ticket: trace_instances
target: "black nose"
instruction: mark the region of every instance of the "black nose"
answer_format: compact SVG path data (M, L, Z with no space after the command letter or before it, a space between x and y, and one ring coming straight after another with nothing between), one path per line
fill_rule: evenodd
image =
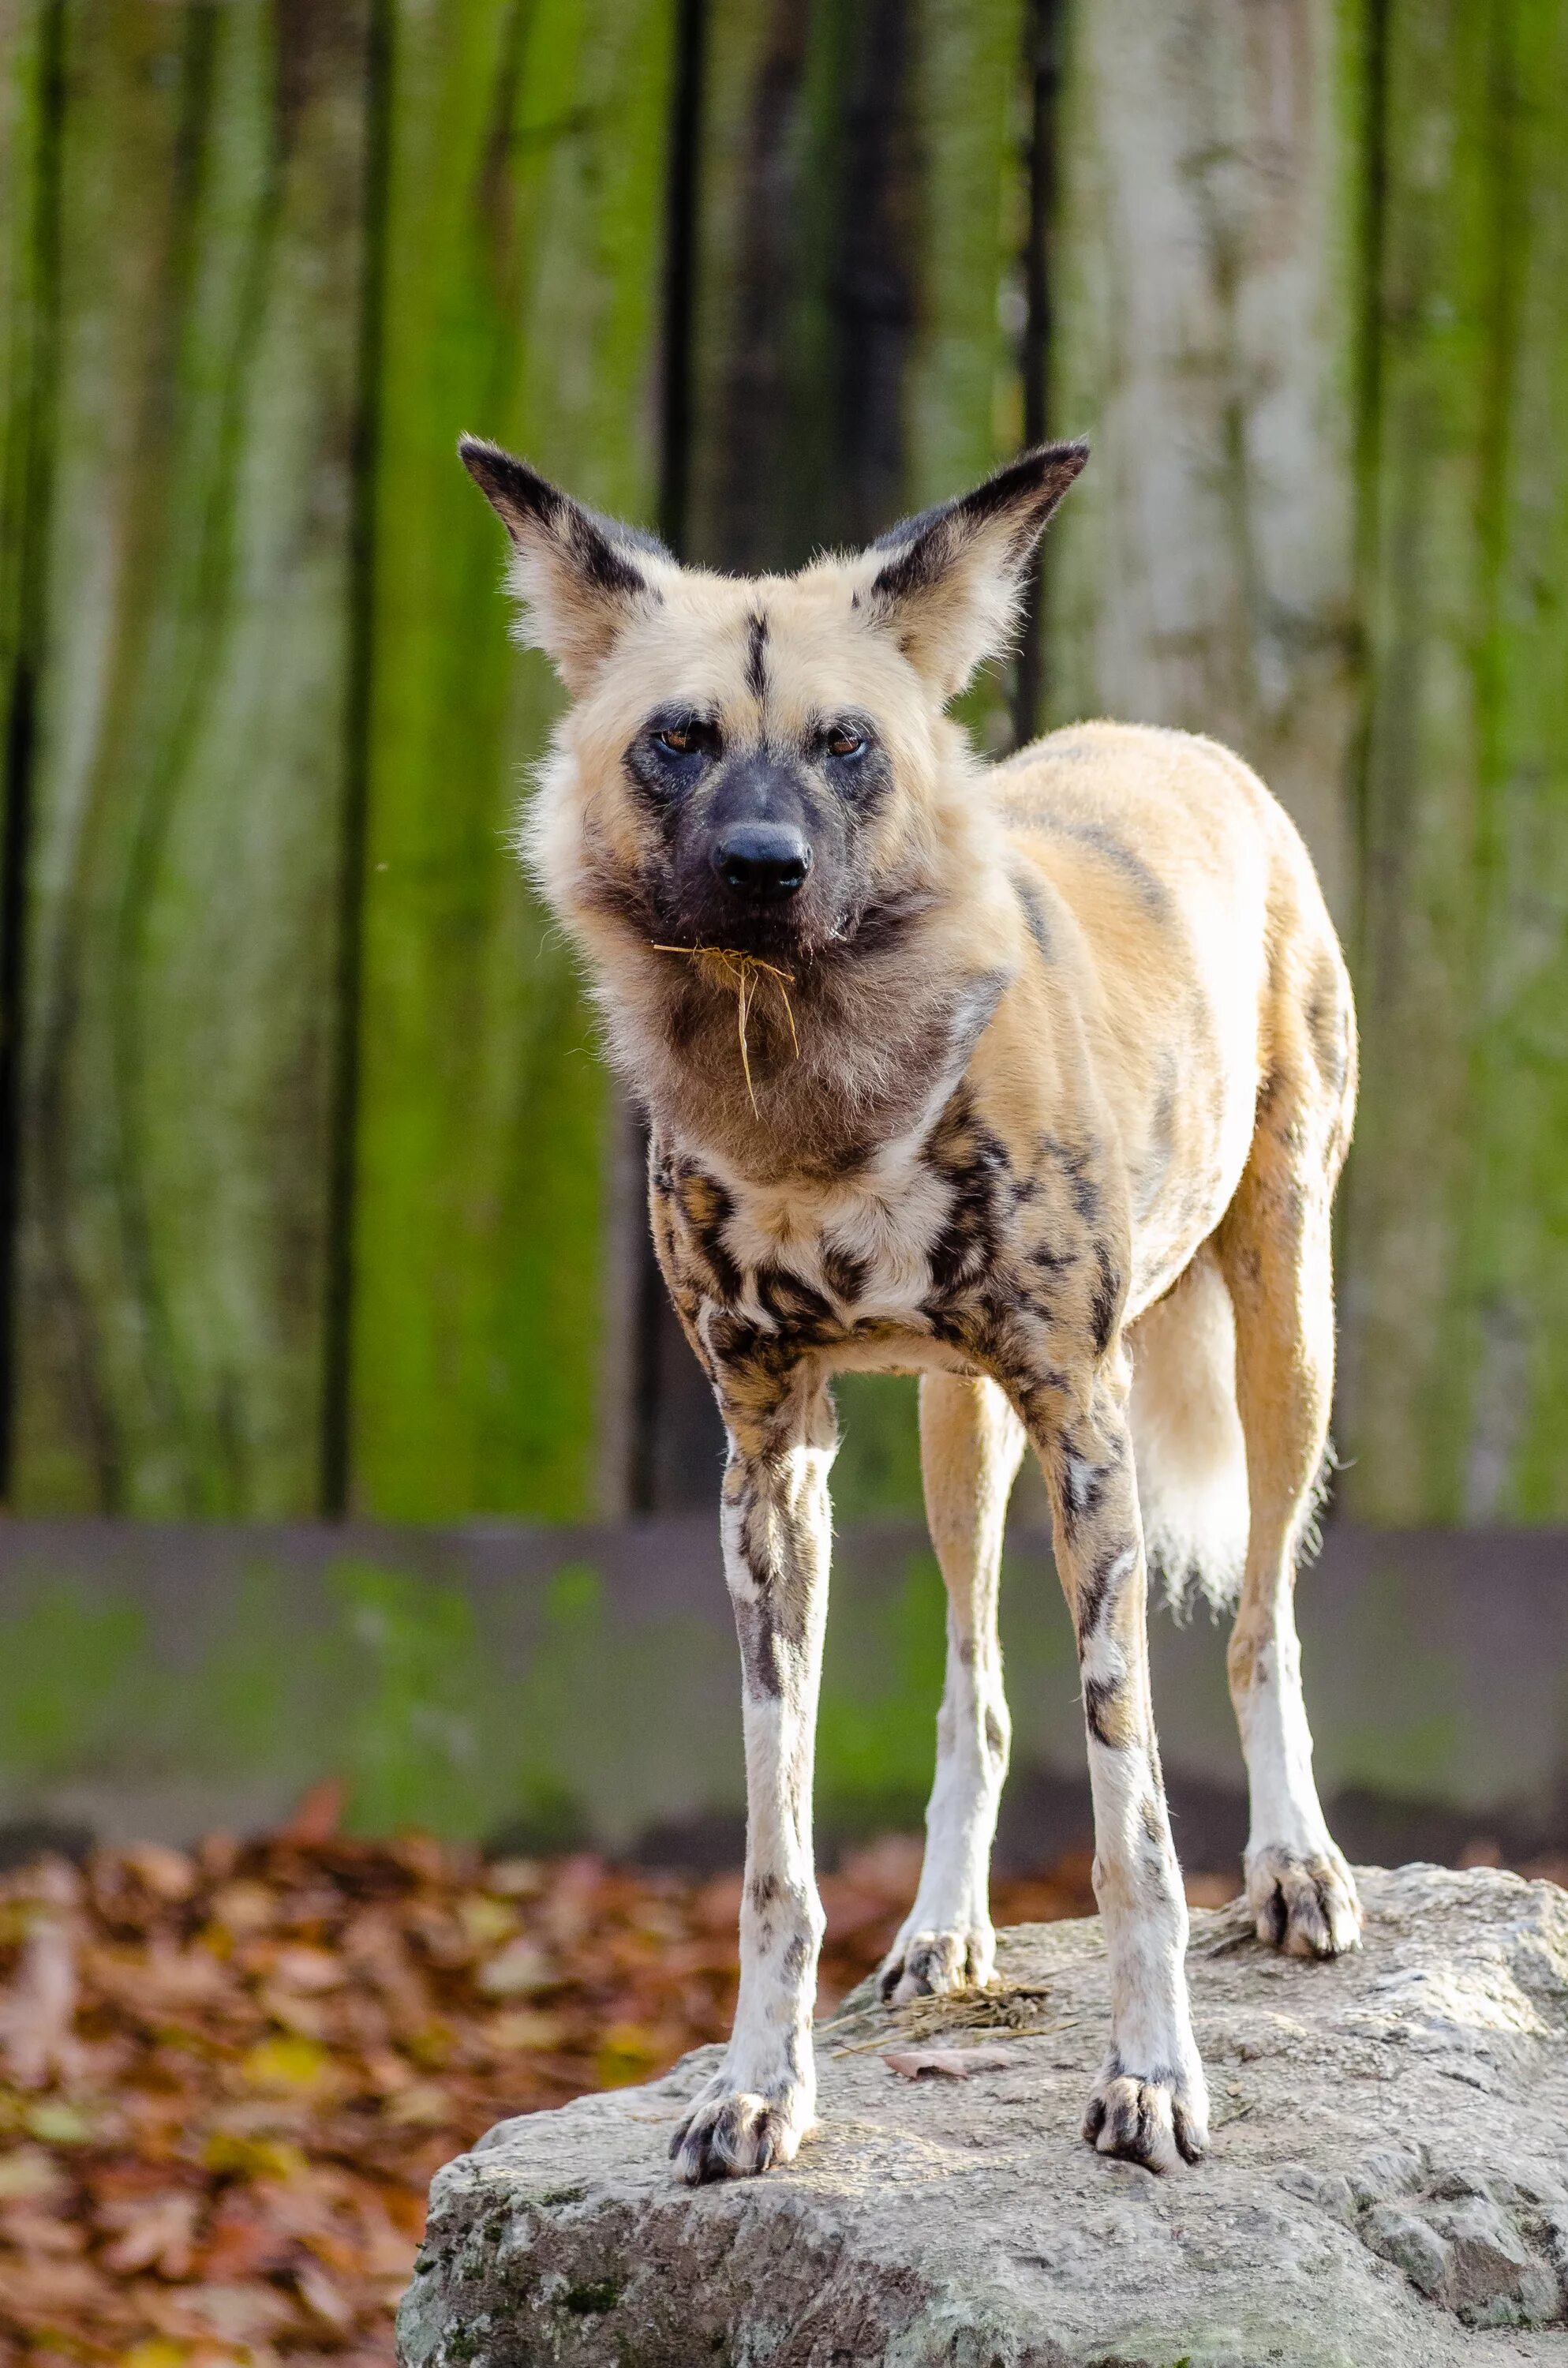
M712 867L725 885L737 894L756 902L782 900L796 894L804 883L812 863L811 847L798 829L782 824L747 823L732 825L716 843L711 858Z

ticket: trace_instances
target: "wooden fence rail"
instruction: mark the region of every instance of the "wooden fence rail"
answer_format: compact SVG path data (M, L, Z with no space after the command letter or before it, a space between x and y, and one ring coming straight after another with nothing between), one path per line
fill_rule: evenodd
M458 429L477 427L711 564L786 565L961 484L1041 427L1091 434L1096 461L1051 538L1041 605L1015 670L970 702L984 743L1096 711L1210 729L1257 761L1307 831L1355 959L1366 1031L1364 1116L1343 1224L1346 1497L1364 1520L1491 1522L1568 1518L1568 0L0 0L0 1266L4 1494L19 1510L267 1518L347 1508L386 1519L584 1515L708 1495L711 1415L644 1285L631 1124L606 1085L574 969L503 848L518 780L555 712L543 664L506 646L494 528L451 456ZM863 1509L909 1497L907 1409L891 1384L854 1387L846 1495Z

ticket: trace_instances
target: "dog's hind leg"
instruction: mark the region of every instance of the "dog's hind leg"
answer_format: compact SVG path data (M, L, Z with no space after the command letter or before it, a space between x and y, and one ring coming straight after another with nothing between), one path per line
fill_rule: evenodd
M1090 2096L1084 2133L1099 2150L1163 2169L1200 2156L1207 2146L1208 2091L1192 2030L1185 1974L1187 1913L1165 1802L1151 1701L1146 1628L1146 1573L1131 1437L1127 1424L1128 1360L1119 1344L1091 1370L1032 1393L1040 1411L1029 1426L1051 1492L1055 1556L1077 1637L1095 1823L1094 1884L1105 1931L1111 1993L1112 2045Z
M1006 1507L1026 1443L1023 1426L994 1383L935 1373L923 1379L920 1394L922 1465L929 1528L949 1596L946 1683L938 1718L937 1770L926 1816L926 1845L917 1896L880 1973L881 1994L895 2000L985 1984L993 1972L995 1943L989 1913L990 1855L1010 1742L996 1621Z
M1294 1061L1282 1053L1265 1087L1248 1167L1216 1238L1235 1315L1237 1400L1246 1447L1251 1531L1241 1598L1228 1653L1229 1680L1248 1770L1251 1811L1245 1865L1247 1895L1260 1937L1295 1955L1328 1957L1358 1945L1361 1912L1352 1877L1327 1828L1314 1782L1293 1604L1297 1556L1312 1513L1326 1446L1334 1370L1334 1314L1329 1207L1346 1133L1340 1095L1325 1091L1303 1049Z

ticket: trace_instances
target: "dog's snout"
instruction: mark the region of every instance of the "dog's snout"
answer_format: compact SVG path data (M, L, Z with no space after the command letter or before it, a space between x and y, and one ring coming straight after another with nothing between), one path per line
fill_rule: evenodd
M801 832L790 825L773 823L745 823L733 825L721 836L712 851L712 867L724 886L737 895L753 902L779 902L797 894L804 883L812 864L812 850Z

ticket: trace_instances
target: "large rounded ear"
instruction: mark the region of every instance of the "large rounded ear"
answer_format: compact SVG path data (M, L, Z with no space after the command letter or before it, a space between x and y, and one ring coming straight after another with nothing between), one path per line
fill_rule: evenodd
M906 655L947 701L964 687L981 662L1008 647L1016 626L1028 572L1042 529L1089 458L1086 442L1064 442L1040 446L1024 453L972 491L893 527L863 555L858 599L872 621L892 628Z
M508 585L523 606L522 639L546 652L573 694L582 691L638 607L663 598L661 585L677 567L672 556L656 539L587 509L500 447L466 434L457 447L462 462L501 518L513 546Z

